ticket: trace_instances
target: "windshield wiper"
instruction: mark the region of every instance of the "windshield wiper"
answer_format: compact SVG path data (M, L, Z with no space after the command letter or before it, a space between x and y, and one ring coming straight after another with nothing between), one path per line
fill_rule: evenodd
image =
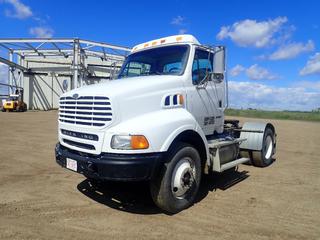
M154 71L152 72L150 72L146 75L162 75L163 73L162 72Z

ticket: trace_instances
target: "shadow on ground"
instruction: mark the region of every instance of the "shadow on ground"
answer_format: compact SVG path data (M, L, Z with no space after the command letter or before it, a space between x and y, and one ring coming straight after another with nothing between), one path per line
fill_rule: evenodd
M95 182L87 179L78 184L77 188L82 193L95 201L107 206L118 210L136 214L159 214L164 212L154 204L150 195L148 182ZM208 193L218 189L225 190L244 180L249 176L247 171L242 171L242 172L231 170L233 171L227 171L223 173L214 173L204 176L195 202L199 202L206 197Z

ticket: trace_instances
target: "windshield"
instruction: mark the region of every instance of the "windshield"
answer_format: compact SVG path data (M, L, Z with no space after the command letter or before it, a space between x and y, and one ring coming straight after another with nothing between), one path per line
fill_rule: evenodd
M154 49L146 50L129 55L126 60L122 67L118 76L119 79L122 78L151 75L179 75L183 74L186 64L188 56L189 50L188 45L177 45L175 46L160 47Z

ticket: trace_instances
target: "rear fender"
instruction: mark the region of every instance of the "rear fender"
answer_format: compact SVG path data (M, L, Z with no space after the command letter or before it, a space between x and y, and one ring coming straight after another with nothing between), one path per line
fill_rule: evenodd
M274 145L275 147L276 143L276 135L274 126L270 123L264 122L245 122L243 125L242 130L258 131L256 132L248 132L242 131L240 135L240 138L244 138L248 140L244 141L240 144L240 148L244 150L261 151L263 143L264 133L267 128L271 128L274 133ZM276 149L274 146L274 153L275 153Z

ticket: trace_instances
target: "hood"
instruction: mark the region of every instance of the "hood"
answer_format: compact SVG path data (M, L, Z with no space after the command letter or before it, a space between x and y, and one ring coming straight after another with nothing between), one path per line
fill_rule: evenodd
M177 91L181 91L183 84L183 77L181 76L155 75L157 76L148 76L136 77L113 80L103 83L86 86L73 90L64 94L63 96L71 96L76 93L80 96L102 96L110 98L112 108L113 124L116 124L117 122L131 119L136 116L160 110L162 107L162 99L169 94L177 94Z
M105 96L113 98L124 95L128 97L132 93L135 95L143 93L147 93L151 90L158 90L166 88L171 85L175 82L180 82L182 76L164 75L154 75L152 76L146 76L126 78L121 79L111 80L107 82L101 83L85 86L75 89L63 94L63 96L71 96L74 94L79 94L79 96Z

